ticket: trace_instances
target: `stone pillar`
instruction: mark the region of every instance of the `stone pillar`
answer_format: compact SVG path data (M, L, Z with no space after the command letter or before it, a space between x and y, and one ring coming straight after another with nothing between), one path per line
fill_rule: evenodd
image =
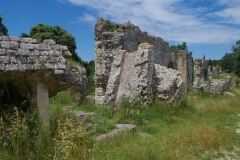
M209 66L208 69L208 77L211 78L213 77L212 66Z
M46 125L49 123L49 95L48 90L44 84L37 82L36 83L32 85L32 96L35 106L37 106L39 110L39 114L43 124Z

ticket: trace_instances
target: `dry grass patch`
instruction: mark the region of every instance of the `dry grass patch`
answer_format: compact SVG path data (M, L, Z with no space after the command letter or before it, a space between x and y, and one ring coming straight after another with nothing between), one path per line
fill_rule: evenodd
M170 147L176 150L191 150L194 148L200 148L204 150L219 150L221 147L226 146L231 143L233 142L231 134L228 130L217 130L217 129L210 126L204 125L202 126L198 126L188 129L187 133L185 133L182 135L176 135L171 138L171 140L169 140L169 147Z

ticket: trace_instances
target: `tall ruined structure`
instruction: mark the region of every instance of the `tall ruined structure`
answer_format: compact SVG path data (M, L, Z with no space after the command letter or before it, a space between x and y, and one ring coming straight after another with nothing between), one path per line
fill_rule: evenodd
M185 51L181 50L177 53L173 54L174 56L175 63L176 67L176 71L177 69L181 74L181 76L183 80L186 84L186 89L189 88L191 88L193 83L191 82L193 82L192 71L192 53L190 52Z
M177 101L183 97L186 87L191 86L192 79L191 78L191 54L187 52L180 52L176 55L173 55L170 51L168 43L162 39L157 37L147 35L138 28L129 22L123 24L113 32L108 31L106 26L107 24L105 20L101 18L98 21L95 26L95 83L96 87L95 94L95 102L101 104L115 104L119 102L122 97L130 97L130 99L139 99L140 102L144 103L150 101L155 97L172 102ZM179 72L173 69L179 70Z
M203 59L194 59L194 79L193 86L198 87L199 87L204 80L204 78L208 78L209 76L208 72L209 70L209 66L208 61L207 61Z

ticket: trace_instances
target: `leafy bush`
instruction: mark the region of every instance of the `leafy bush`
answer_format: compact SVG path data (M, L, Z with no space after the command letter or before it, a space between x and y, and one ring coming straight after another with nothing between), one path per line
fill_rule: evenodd
M107 19L103 27L104 32L105 31L108 31L113 32L121 26L120 24L117 24L108 20Z

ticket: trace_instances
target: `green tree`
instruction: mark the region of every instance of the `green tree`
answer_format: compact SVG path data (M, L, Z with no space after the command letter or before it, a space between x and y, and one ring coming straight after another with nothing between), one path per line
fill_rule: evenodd
M2 23L3 19L3 17L4 16L0 15L0 35L8 35L8 30L6 26Z
M240 52L239 50L236 54L235 52L235 58L234 69L234 73L239 76L240 76Z
M209 66L212 66L212 61L209 57L209 61L208 59Z
M73 60L83 63L83 62L76 52L76 42L74 37L69 33L65 30L63 29L59 26L53 26L42 24L41 23L31 28L30 32L29 37L34 38L40 43L45 39L53 39L57 44L66 45L71 53L72 53L72 56ZM27 37L28 35L29 34L23 33L22 33L21 37Z
M170 45L170 51L174 53L177 53L178 51L178 49L176 45L172 45L171 47Z
M233 69L234 73L238 75L239 77L240 75L240 40L239 40L237 41L236 41L235 45L232 46L232 50L234 55L234 64Z
M22 38L26 38L31 36L30 35L26 33L22 33L20 37Z
M228 72L233 72L234 67L233 63L234 65L234 54L232 53L227 53L222 57L220 67L221 65L222 69Z
M188 51L188 48L186 42L184 42L180 45L176 45L178 46L174 45L170 46L170 51L174 53L176 53L181 50Z

